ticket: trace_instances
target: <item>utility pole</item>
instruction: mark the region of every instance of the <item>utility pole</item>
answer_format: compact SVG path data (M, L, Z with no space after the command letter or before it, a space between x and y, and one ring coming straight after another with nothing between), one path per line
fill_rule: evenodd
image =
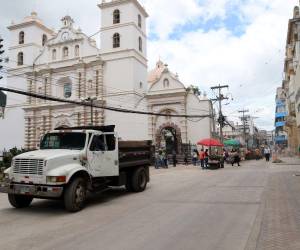
M1 36L0 37L0 70L4 69L3 68L2 64L1 64L3 61L3 59L1 55L5 52L3 49L3 43L2 45L3 41L3 40ZM0 80L3 78L0 74Z
M1 91L0 92L0 118L3 118L4 120L4 113L6 105L7 100L7 96ZM1 36L0 37L0 73L3 68L2 64L3 60L2 55L5 51L3 49L3 40ZM0 81L3 78L0 74Z
M212 101L218 101L219 103L219 116L218 120L220 127L220 139L223 144L224 139L223 132L223 128L225 125L225 117L223 116L222 109L222 102L223 100L227 100L230 98L224 97L224 96L221 92L221 90L225 88L229 88L229 86L227 85L222 85L218 84L220 85L211 87L212 90L218 90L218 95L216 99L212 99Z
M94 116L93 111L94 101L97 99L94 97L89 97L84 100L85 101L90 103L90 125L92 126L94 125L93 116Z
M240 118L243 123L243 134L244 140L246 144L247 149L248 147L248 143L246 137L246 121L247 121L249 116L246 116L244 115L250 111L248 110L242 109L244 110L240 110L237 112L242 113L242 117L240 117Z

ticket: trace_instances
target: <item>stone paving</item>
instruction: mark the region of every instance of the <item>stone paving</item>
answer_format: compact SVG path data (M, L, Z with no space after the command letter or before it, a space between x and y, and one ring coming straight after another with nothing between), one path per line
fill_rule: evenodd
M259 232L258 230L258 238L256 247L252 249L261 250L296 250L300 249L300 177L294 175L300 172L299 166L289 167L287 172L285 167L276 165L283 170L274 172L270 171L268 181L263 197L262 208L262 213Z

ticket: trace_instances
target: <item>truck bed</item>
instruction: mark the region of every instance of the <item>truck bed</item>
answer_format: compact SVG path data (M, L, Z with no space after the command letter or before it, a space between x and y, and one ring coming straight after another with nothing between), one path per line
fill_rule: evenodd
M119 141L119 165L120 169L138 166L149 166L151 165L152 157L152 150L151 141Z

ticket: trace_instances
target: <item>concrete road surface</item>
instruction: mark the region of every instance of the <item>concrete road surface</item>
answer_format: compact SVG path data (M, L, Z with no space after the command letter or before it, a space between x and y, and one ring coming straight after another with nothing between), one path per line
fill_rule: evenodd
M151 170L151 182L145 192L136 194L128 194L122 189L112 190L100 195L90 197L86 208L81 212L74 214L70 214L65 211L61 202L55 201L35 200L30 208L19 210L10 207L6 195L0 194L0 250L54 249L137 250L182 250L195 249L199 250L214 249L226 250L281 249L281 243L286 246L291 240L294 248L282 248L283 249L300 249L299 241L295 236L298 232L300 221L293 221L294 215L299 215L299 207L295 202L290 205L293 209L289 209L290 215L286 222L280 244L273 244L274 239L278 239L281 229L274 225L274 213L276 223L280 224L281 218L285 213L280 214L278 210L273 208L272 204L279 205L282 198L286 204L282 209L286 209L290 200L294 200L293 196L286 197L286 193L299 193L300 187L295 186L300 180L295 174L299 166L274 166L263 161L244 163L241 168L228 166L224 169L214 171L204 170L190 166L156 170ZM286 184L289 179L293 188L287 189L287 183L281 191L282 181ZM290 233L293 237L289 238Z

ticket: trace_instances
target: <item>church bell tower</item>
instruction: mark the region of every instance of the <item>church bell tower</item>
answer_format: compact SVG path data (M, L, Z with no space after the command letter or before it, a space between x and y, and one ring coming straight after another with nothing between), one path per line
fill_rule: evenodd
M146 25L147 13L137 0L102 0L102 3L98 5L101 10L101 48L100 53L104 63L103 78L106 94L106 104L110 106L120 106L127 109L134 110L147 110L147 104L145 96L147 91L147 48ZM131 140L146 140L149 138L148 133L148 116L135 114L123 113L119 113L111 111L105 111L105 124L116 124L116 130L122 139Z
M147 13L137 0L114 0L108 1L103 0L99 6L101 10L101 56L107 63L107 80L111 87L128 91L135 91L139 93L145 92L147 88L147 48L146 25ZM117 74L115 72L123 72Z

